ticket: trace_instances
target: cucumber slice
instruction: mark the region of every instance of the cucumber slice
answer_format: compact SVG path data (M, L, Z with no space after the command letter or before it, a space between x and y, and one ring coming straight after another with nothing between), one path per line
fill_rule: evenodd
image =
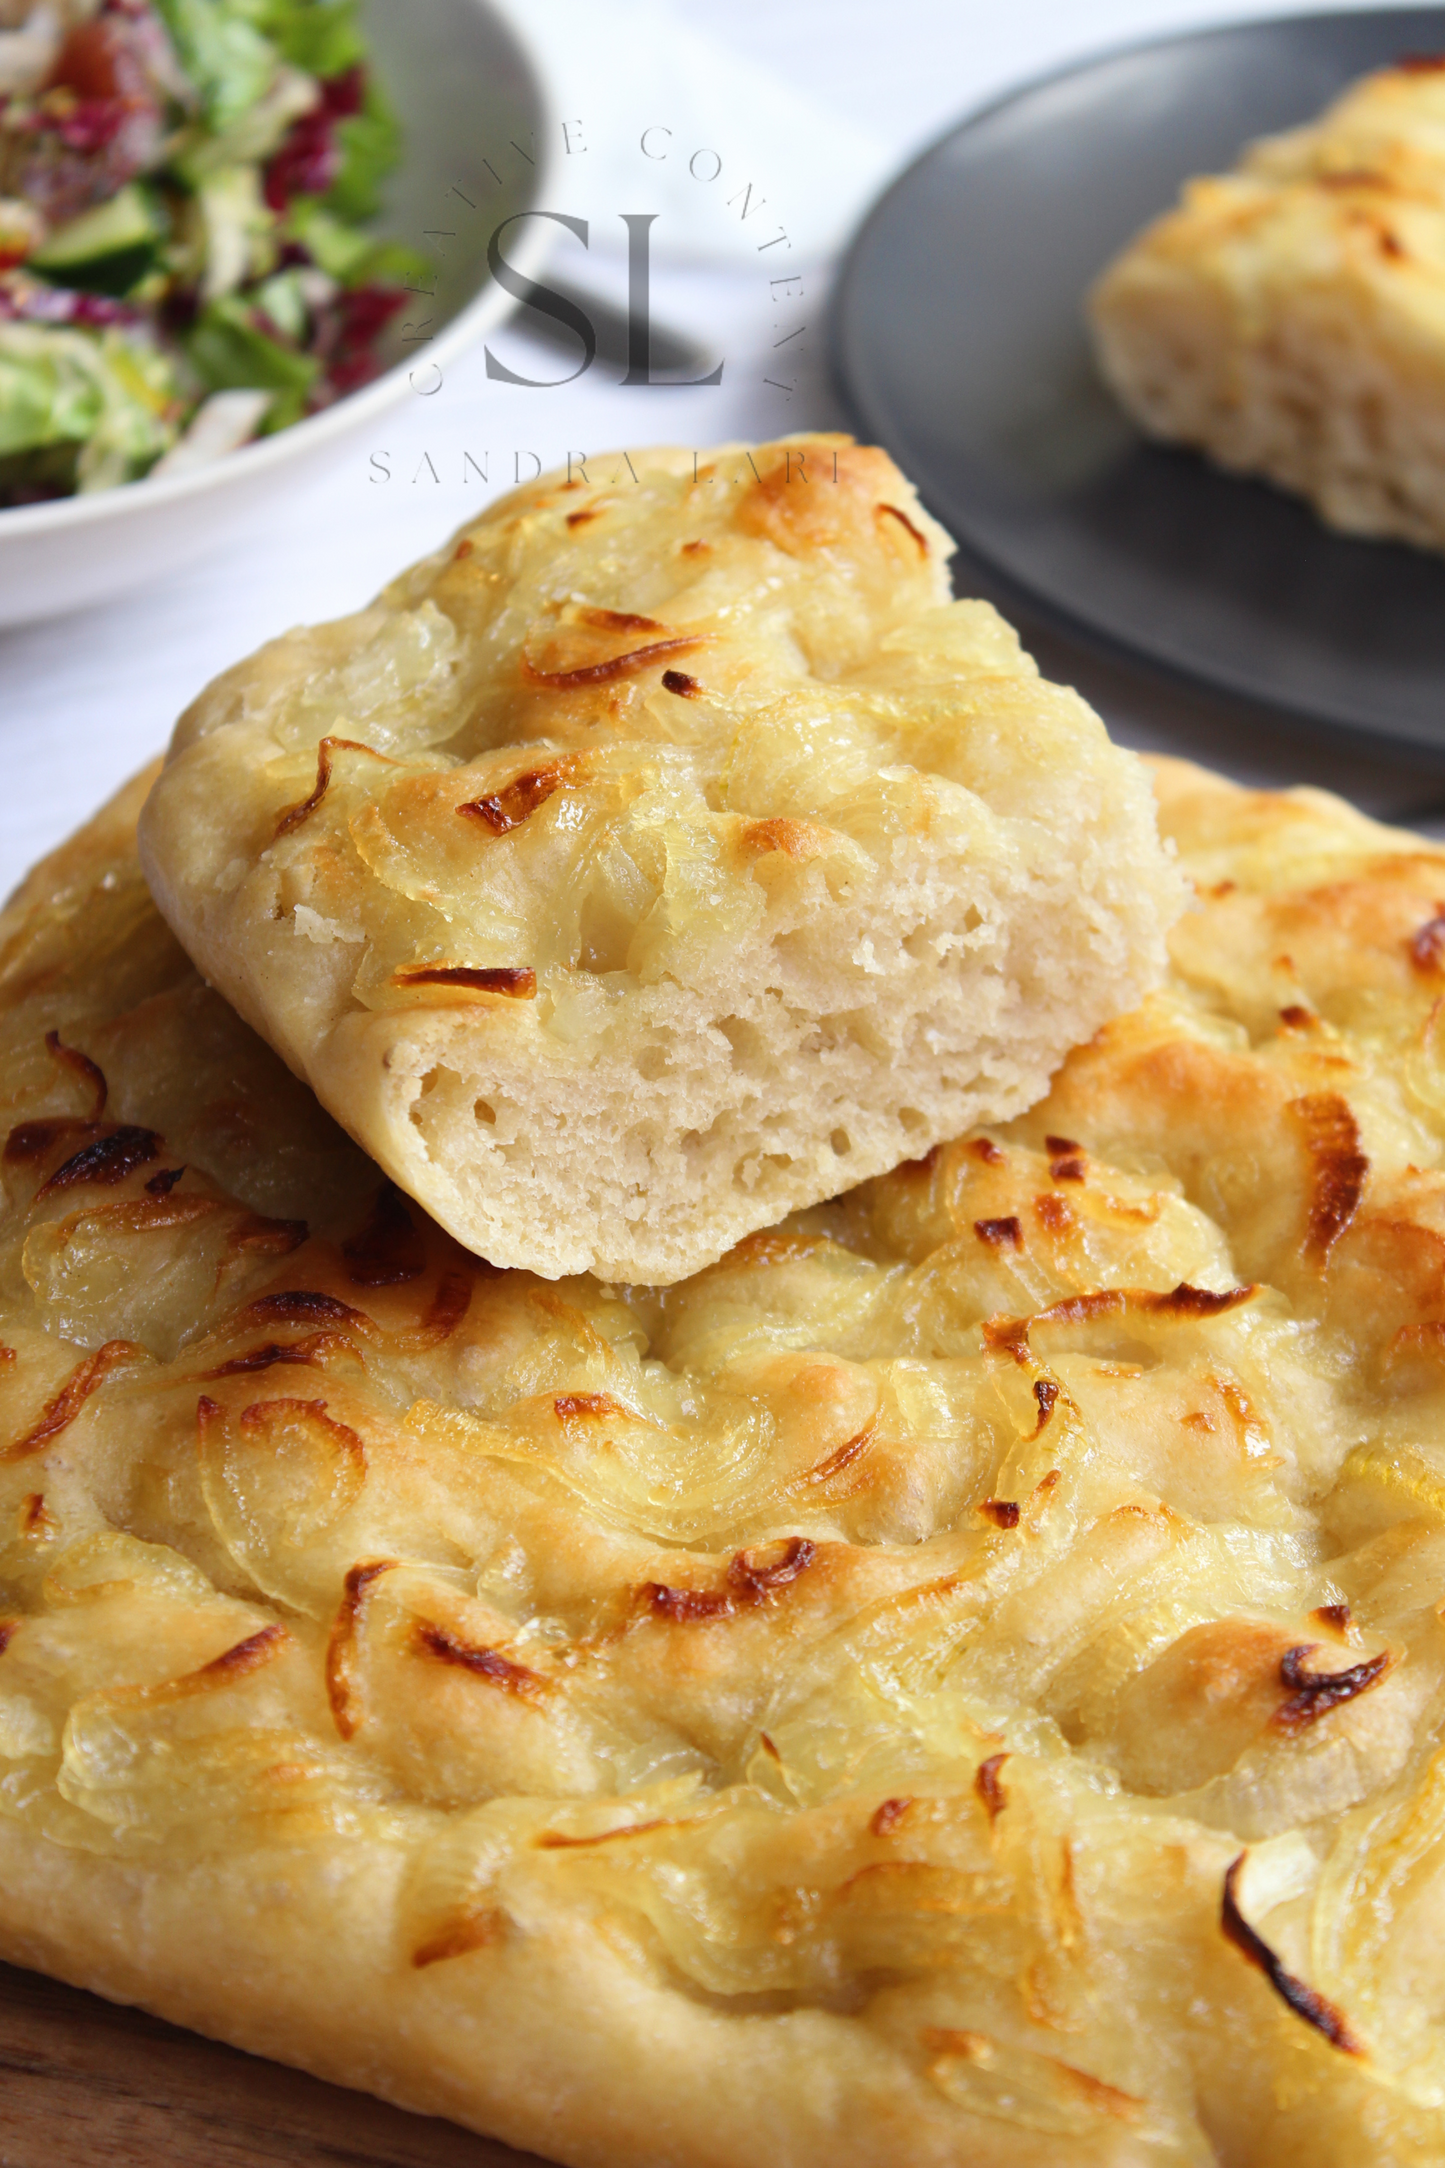
M28 267L53 284L115 296L126 294L156 264L165 235L164 217L151 193L136 183L129 184L107 202L67 223L28 259Z

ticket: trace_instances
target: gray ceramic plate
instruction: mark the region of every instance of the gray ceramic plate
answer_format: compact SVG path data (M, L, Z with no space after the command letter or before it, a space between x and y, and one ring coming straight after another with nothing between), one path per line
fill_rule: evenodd
M1212 688L1445 759L1445 556L1331 535L1303 505L1264 485L1223 475L1194 455L1145 445L1097 380L1080 316L1086 289L1118 247L1173 199L1184 177L1228 166L1248 138L1307 120L1354 77L1404 53L1445 50L1445 8L1318 15L1225 28L1114 53L1031 86L961 124L909 169L874 209L854 243L839 286L833 324L835 369L861 432L889 447L960 542L1025 599L1082 634Z

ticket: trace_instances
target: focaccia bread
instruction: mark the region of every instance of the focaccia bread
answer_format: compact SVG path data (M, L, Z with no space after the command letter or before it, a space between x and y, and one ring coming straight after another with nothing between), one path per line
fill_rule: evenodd
M1153 436L1200 447L1227 468L1257 473L1308 497L1325 521L1345 531L1445 546L1445 60L1404 61L1355 85L1313 125L1253 144L1231 174L1190 181L1177 208L1146 229L1108 269L1091 295L1090 314L1103 373L1134 418Z
M714 1260L735 1240L986 1119L1013 1116L1039 1097L1063 1054L1156 981L1179 886L1158 845L1144 774L1074 693L1046 684L990 607L948 601L947 541L884 453L825 437L712 456L667 450L616 456L509 496L355 618L279 640L210 687L184 720L142 828L142 855L159 905L196 962L393 1178L469 1248L501 1265L667 1283Z
M490 1270L399 1198L189 967L149 904L130 838L136 790L37 872L0 922L0 1955L586 2168L1425 2168L1445 2152L1445 857L1318 796L1252 797L1189 769L1163 769L1163 811L1204 901L1177 929L1168 988L1071 1056L1046 1104L745 1241L717 1266L665 1292Z

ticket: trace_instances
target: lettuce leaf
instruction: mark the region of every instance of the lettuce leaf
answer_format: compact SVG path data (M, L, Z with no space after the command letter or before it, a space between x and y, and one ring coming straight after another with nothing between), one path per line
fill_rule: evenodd
M197 187L207 174L228 166L265 161L282 141L296 118L312 108L318 97L317 87L311 78L287 66L280 66L262 95L229 124L215 132L196 130L173 162L173 171L187 186Z
M288 63L322 79L340 74L367 56L365 42L358 23L355 0L269 0L261 25Z
M261 98L273 81L280 59L276 48L238 7L227 5L225 0L155 0L172 38L184 71L199 94L207 124L218 133L227 128Z
M113 329L95 333L69 328L10 322L0 326L0 459L74 445L76 484L82 492L105 488L142 475L176 439L182 401L174 372L166 357Z
M403 284L423 278L432 267L429 259L403 243L380 239L342 223L325 208L322 199L302 196L292 200L281 228L282 237L304 244L318 267L344 286L383 283Z
M306 248L320 269L344 285L356 278L367 258L373 254L377 244L368 235L340 222L325 209L320 198L313 196L298 196L289 204L280 230L284 239L296 241Z
M44 326L6 326L0 329L0 455L33 450L65 441L83 443L98 423L104 402L92 370L77 365L63 340Z
M266 416L266 434L300 420L310 391L321 371L319 359L276 341L256 325L245 301L235 295L214 300L201 314L186 343L190 363L208 390L251 388L271 390L276 395Z
M374 76L368 76L363 112L337 122L336 137L344 155L340 173L323 200L324 207L340 219L359 222L373 217L381 207L380 184L401 159L402 131L391 104Z

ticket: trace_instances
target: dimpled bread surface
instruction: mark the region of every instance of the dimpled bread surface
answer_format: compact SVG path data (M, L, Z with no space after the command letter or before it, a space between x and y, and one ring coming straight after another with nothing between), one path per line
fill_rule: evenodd
M1091 296L1090 312L1102 371L1126 407L1151 435L1200 447L1225 467L1259 474L1310 499L1325 522L1344 530L1445 548L1445 58L1404 61L1353 86L1313 125L1253 144L1232 173L1188 182L1179 206L1146 229L1108 269Z
M659 1290L489 1268L398 1195L189 965L149 902L131 834L144 779L35 873L0 922L0 1955L581 2168L1360 2168L1425 2168L1445 2157L1445 855L1316 795L1254 797L1188 768L1161 769L1162 810L1203 903L1176 927L1167 986L1070 1056L1045 1103L750 1238L686 1284Z
M198 965L395 1180L478 1255L554 1277L586 1268L620 1281L670 1282L714 1260L742 1235L1037 1099L1064 1053L1156 982L1180 890L1156 837L1146 777L1074 693L1045 683L991 607L948 600L947 541L885 454L826 437L733 451L618 454L506 497L357 617L284 637L210 687L184 720L142 826L143 860L159 905Z

